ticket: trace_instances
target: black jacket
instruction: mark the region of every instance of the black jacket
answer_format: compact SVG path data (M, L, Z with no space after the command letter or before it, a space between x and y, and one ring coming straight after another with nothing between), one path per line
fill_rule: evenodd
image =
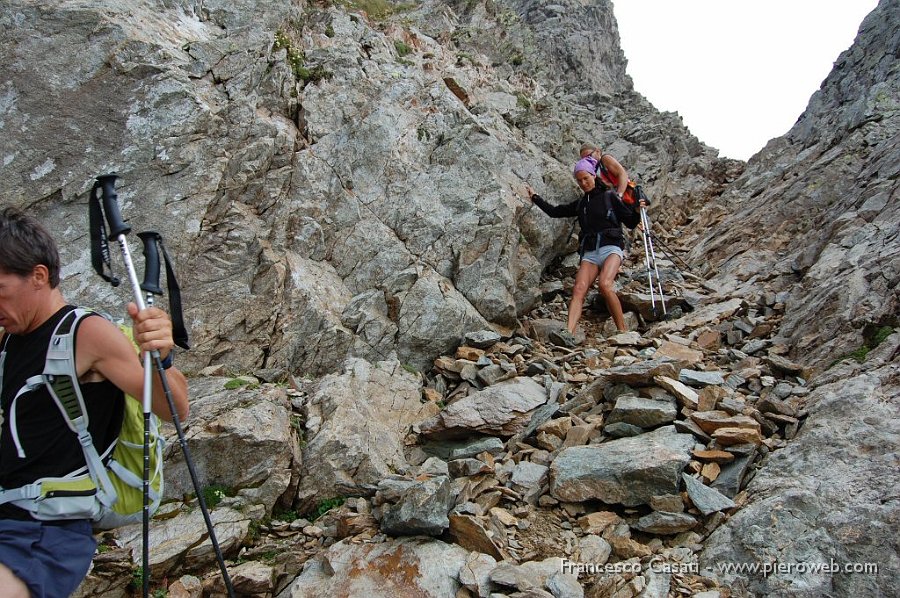
M556 206L549 204L537 194L532 196L533 202L544 212L553 218L577 217L580 228L579 239L579 251L581 255L600 246L611 245L624 249L624 235L621 227L623 223L631 229L635 228L640 220L640 215L636 210L624 204L613 191L604 191L598 187L586 194L579 199L570 203Z

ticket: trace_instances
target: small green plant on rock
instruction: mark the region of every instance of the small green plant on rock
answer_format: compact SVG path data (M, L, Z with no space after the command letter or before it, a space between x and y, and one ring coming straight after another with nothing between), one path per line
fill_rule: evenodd
M859 363L863 363L867 357L870 351L874 349L889 336L895 331L892 326L880 326L875 331L865 335L870 337L860 347L842 356L830 364L829 368L848 358L853 359Z
M404 57L412 52L412 48L401 40L394 40L394 46L397 52L399 57Z
M337 497L329 499L321 501L312 515L310 520L314 521L332 509L343 505L346 500L344 497Z
M228 496L233 496L234 494L233 490L225 486L218 484L213 484L203 488L203 497L208 508L212 509L224 500Z

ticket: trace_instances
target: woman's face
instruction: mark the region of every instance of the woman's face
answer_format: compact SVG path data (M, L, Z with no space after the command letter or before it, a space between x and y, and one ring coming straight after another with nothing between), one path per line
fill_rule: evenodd
M575 175L575 180L583 192L587 193L593 190L595 186L595 176L586 171L580 170Z

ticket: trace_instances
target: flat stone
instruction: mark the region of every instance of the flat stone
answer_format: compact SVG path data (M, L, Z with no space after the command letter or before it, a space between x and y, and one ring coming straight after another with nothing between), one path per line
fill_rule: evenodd
M677 411L675 401L661 401L635 396L623 396L618 398L612 411L606 421L610 424L621 422L648 429L672 422L676 419Z
M711 350L713 351L719 349L721 345L721 332L714 330L706 330L697 335L696 341L697 345L703 349Z
M698 411L710 411L716 409L718 402L727 397L728 391L724 388L720 386L706 386L708 387L701 388L698 394Z
M487 452L493 455L497 455L504 451L505 446L502 440L496 437L484 437L472 439L453 441L431 441L421 445L422 451L445 460L462 459L476 456L483 452Z
M713 410L713 411L694 412L690 417L702 430L708 434L714 435L715 431L722 428L746 428L754 430L758 433L760 429L760 423L751 417L742 415L729 415L726 411Z
M552 419L540 425L537 429L538 432L546 432L564 440L569 430L572 426L572 417L562 417L560 418Z
M732 453L720 450L699 450L695 449L692 453L693 456L700 461L713 462L721 464L733 461L735 457Z
M705 356L702 351L691 349L680 344L670 341L663 341L654 354L654 359L665 358L669 358L689 366L701 362Z
M531 412L547 402L548 397L544 388L531 378L519 377L499 383L469 395L449 405L437 415L418 424L419 433L426 437L438 439L449 439L469 436L477 432L495 436L508 437L525 428L531 419Z
M721 445L726 446L749 443L758 445L762 443L763 439L759 430L740 427L724 427L716 430L712 435L715 440Z
M710 486L726 496L733 499L741 489L744 480L755 455L755 453L736 457L733 462L724 466L718 478Z
M503 339L501 335L491 330L482 330L480 331L472 332L465 334L465 342L474 347L481 349L487 349Z
M602 534L605 529L609 526L620 522L621 518L616 513L608 511L599 511L584 515L578 518L577 522L584 532L588 534Z
M645 432L645 430L639 426L623 422L610 423L603 428L603 433L613 438L622 438L636 436Z
M786 374L796 376L802 375L804 367L781 356L770 353L764 359L764 361L777 371Z
M634 386L647 386L653 384L654 379L659 376L676 377L678 371L676 363L668 359L655 359L638 362L630 365L614 367L605 372L608 380L614 383L622 383Z
M459 359L477 362L480 358L484 356L485 352L483 349L465 346L461 346L456 349L455 356L458 360Z
M752 355L766 348L771 345L771 341L766 339L752 338L741 347L741 351L749 355Z
M657 376L653 379L658 385L675 395L681 405L691 409L696 410L698 406L699 396L697 392L679 381L667 376Z
M490 573L490 579L493 583L522 591L527 591L531 589L539 589L544 587L550 577L562 570L563 559L559 557L551 557L541 561L528 561L519 565L511 563L501 563Z
M614 554L622 560L634 558L642 558L652 555L652 550L647 546L630 538L619 536L608 540L611 546Z
M674 513L684 512L684 504L680 494L665 494L667 495L662 495L651 497L650 502L650 507L655 511Z
M683 473L681 478L685 481L686 490L691 501L700 512L705 515L709 515L715 512L730 509L736 506L734 502L714 488L706 485L700 481L688 475Z
M607 341L610 345L617 346L635 346L640 347L649 346L651 343L650 339L645 339L637 332L631 331L617 334L608 338Z
M595 426L592 424L582 424L573 426L567 431L566 437L563 443L563 447L565 448L587 444L590 434L595 430ZM640 430L638 433L642 432L644 430Z
M710 442L712 438L709 434L705 433L696 423L689 419L685 420L676 420L674 423L675 428L678 432L689 433L706 443Z
M708 482L714 481L718 476L720 472L720 467L718 463L714 462L709 462L702 466L700 474L702 478Z
M630 526L642 532L663 535L671 535L690 530L697 526L698 521L692 516L686 513L670 513L655 511L642 517L635 523Z
M493 470L487 464L477 459L470 458L452 460L447 463L449 475L455 478L472 476L481 473L487 473Z
M455 498L449 478L441 476L424 480L414 480L407 489L403 490L397 503L385 506L380 524L382 531L393 536L429 535L434 536L442 534L449 525L448 515ZM386 481L379 483L379 493L383 485Z
M583 537L579 541L579 561L583 563L593 563L597 565L602 565L607 562L612 552L612 548L608 541L595 534L599 532L593 532Z
M477 517L465 514L451 513L449 517L449 533L458 545L467 550L471 550L486 554L499 561L508 558L505 552L494 543L484 526Z
M724 384L725 380L723 374L718 371L701 371L686 369L682 369L679 373L678 381L682 383L694 387L717 386Z
M797 413L795 408L783 400L772 396L768 396L760 399L756 404L756 408L763 413L776 413L787 416L796 417Z

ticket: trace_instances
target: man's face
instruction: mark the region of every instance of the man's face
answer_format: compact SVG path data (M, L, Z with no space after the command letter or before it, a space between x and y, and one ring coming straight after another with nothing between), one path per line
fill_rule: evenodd
M22 334L30 331L33 321L38 302L38 289L40 285L35 284L34 273L24 276L4 272L0 269L0 325L8 332L14 334Z

